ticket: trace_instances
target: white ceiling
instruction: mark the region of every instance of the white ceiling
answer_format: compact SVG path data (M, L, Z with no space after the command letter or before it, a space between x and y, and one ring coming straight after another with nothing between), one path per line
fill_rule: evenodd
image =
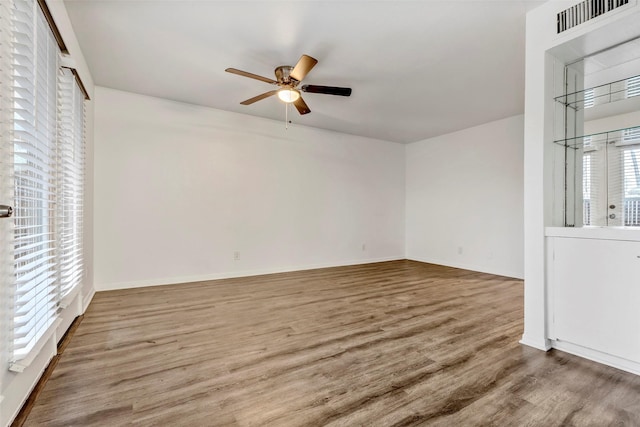
M294 123L402 143L413 142L521 113L524 108L524 66L525 12L541 3L529 1L458 1L299 1L129 0L66 0L65 4L96 85L284 121L285 106L274 96L249 106L239 105L241 101L272 89L269 84L224 72L231 67L273 78L273 69L279 65L294 65L302 53L315 57L319 62L302 83L352 87L353 93L350 98L308 93L304 97L312 112L302 117L293 110L290 116Z

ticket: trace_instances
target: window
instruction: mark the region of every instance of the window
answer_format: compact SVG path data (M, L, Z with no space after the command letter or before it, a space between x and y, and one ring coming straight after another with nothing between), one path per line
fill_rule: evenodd
M623 138L622 163L623 176L624 206L624 226L640 226L640 131L640 127L629 129L624 131Z
M60 68L59 63L61 56L59 46L37 2L33 0L11 0L12 48L11 52L12 74L12 122L14 225L13 241L14 279L13 338L10 370L20 371L28 365L55 328L59 307L65 304L65 296L71 295L83 277L82 246L82 211L84 168L84 122L83 95L76 83L74 74L69 70Z
M70 69L64 67L60 72L59 80L58 147L58 209L57 246L59 250L59 295L62 305L65 305L66 298L79 285L83 274L82 242L83 232L83 187L85 158L84 143L84 95L76 83L74 75Z
M11 183L13 164L11 157L10 137L12 104L11 103L11 52L10 47L11 43L10 32L10 8L6 1L0 1L0 204L10 204L13 197L13 191ZM0 219L0 273L0 301L10 301L13 296L13 290L4 285L13 281L12 274L13 265L12 250L6 242L12 242L13 225L11 219ZM9 304L3 304L0 308L0 337L4 337L10 331L9 327L12 322L12 314L4 306ZM8 343L0 343L0 349L4 349ZM4 354L0 354L0 360L6 361Z
M15 225L14 252L16 287L14 311L14 327L13 360L21 360L32 351L38 341L53 324L56 317L55 275L56 271L54 225L56 202L55 192L56 180L56 86L58 62L58 48L45 20L34 2L26 0L15 0L13 12L14 47L13 54L13 84L14 106L13 113L14 183L14 221Z
M583 138L584 153L582 161L583 219L583 225L608 226L640 226L640 127L636 127Z
M586 89L584 92L584 104L583 108L585 108L585 109L594 107L595 103L595 92L593 88L589 88L591 89Z
M591 185L592 181L591 164L592 157L591 153L585 153L583 159L583 225L591 225Z

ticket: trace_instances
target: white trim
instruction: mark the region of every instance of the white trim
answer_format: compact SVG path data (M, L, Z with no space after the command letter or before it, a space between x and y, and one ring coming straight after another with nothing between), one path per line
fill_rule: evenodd
M610 366L633 374L640 375L640 363L601 352L564 341L552 340L552 348L569 353L596 362Z
M538 349L544 351L548 351L552 348L551 341L547 339L540 340L530 337L523 335L519 343L524 345Z
M413 257L407 257L408 260L416 261L462 269L508 277L518 279L523 279L524 277L523 273L505 269L484 267L476 264L454 263L448 261L444 261L431 258Z
M82 309L81 313L84 314L89 306L96 292L95 288L92 287L87 295L82 295L82 300L81 305L82 303L81 311Z
M137 281L100 284L95 285L95 291L102 291L145 287L195 282L224 279L246 277L270 274L334 267L348 266L381 262L402 260L407 259L402 255L400 256L386 257L362 260L355 260L338 263L328 263L283 267L268 269L240 271L236 271L203 275L149 279Z
M48 328L46 332L39 339L37 343L26 356L25 358L9 362L9 369L11 372L22 373L26 368L30 366L33 361L40 353L47 343L49 343L50 339L55 336L57 329L63 320L58 315L53 322Z

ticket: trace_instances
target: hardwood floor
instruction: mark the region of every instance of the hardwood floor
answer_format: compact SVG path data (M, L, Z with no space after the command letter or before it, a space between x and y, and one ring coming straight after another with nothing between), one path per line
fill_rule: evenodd
M523 283L519 280L409 261L391 262L207 282L97 293L26 422L26 426L265 426L396 426L419 425L450 426L575 426L640 425L640 377L556 351L546 353L519 345L523 324Z

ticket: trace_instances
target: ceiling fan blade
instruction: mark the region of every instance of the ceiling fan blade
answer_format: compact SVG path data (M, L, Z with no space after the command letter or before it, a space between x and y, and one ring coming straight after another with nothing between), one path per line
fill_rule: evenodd
M277 94L278 90L274 90L259 95L252 98L246 100L240 103L242 105L249 105L258 101L274 95Z
M301 96L300 98L293 102L293 103L296 108L301 115L307 114L311 112L311 111Z
M242 76L251 78L272 84L277 84L277 81L276 81L272 79L261 76L251 73L233 68L228 68L224 71L234 74L236 74Z
M329 86L309 85L304 85L300 88L303 92L314 93L326 94L344 96L350 96L352 92L352 88L338 87Z
M290 77L298 81L302 81L311 69L316 65L318 61L314 58L307 55L302 55L298 62L294 67L290 74Z

